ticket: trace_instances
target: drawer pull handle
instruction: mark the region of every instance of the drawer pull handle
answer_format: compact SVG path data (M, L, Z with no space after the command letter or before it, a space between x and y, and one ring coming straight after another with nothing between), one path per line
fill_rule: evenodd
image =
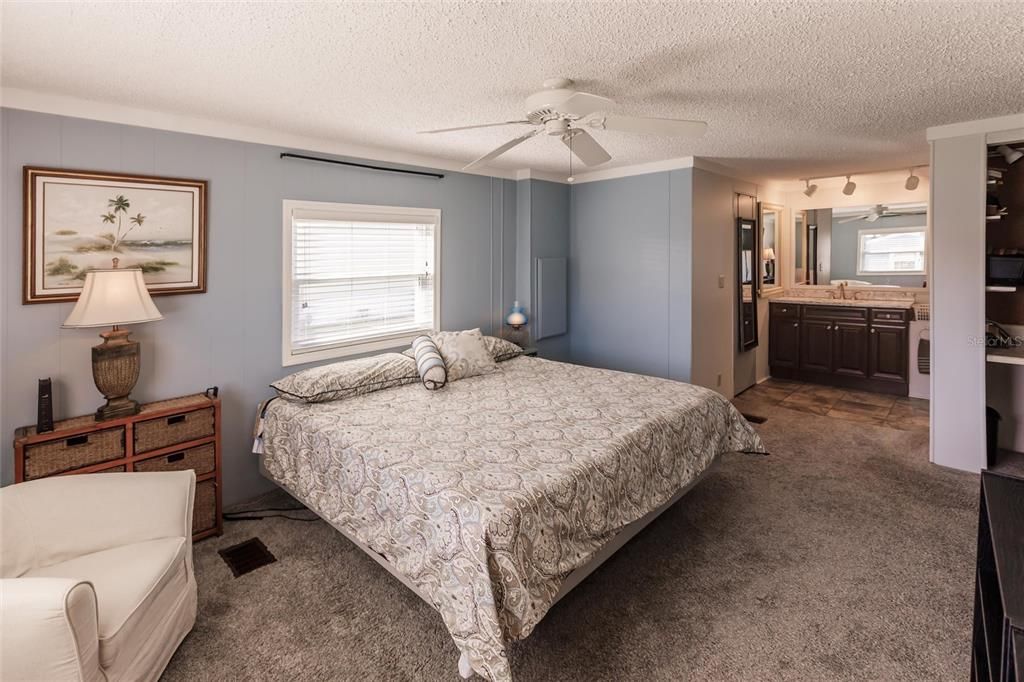
M69 447L87 444L89 439L88 434L84 434L66 439L65 445Z
M168 417L166 420L167 425L179 424L185 421L187 415L181 414L183 415L176 415Z
M175 462L183 460L185 456L185 451L173 453L167 456L166 460L168 463Z

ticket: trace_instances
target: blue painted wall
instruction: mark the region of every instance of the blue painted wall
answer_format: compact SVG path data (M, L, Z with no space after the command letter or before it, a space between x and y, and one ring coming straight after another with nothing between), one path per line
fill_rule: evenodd
M517 276L516 291L521 303L526 306L532 321L538 304L537 285L537 258L570 258L570 200L572 187L565 184L535 180L522 180L517 183L517 219L518 223ZM566 334L538 340L536 343L540 356L565 361L571 360L570 336Z
M2 109L4 229L0 241L2 272L2 419L0 477L5 484L13 479L11 440L15 427L35 422L36 380L53 377L57 419L89 413L102 402L91 378L90 347L100 342L93 331L59 329L73 304L21 305L22 165L35 165L209 179L209 213L208 294L156 298L165 320L132 328L142 346L143 368L134 397L148 401L194 392L216 384L222 389L225 499L230 503L271 487L258 475L256 458L248 452L256 402L270 394L268 383L299 368L281 368L281 262L282 202L285 198L440 208L442 212L442 326L447 329L478 327L493 332L513 300L515 282L516 182L453 172L438 180L279 159L277 147L6 109Z
M581 184L572 187L570 230L570 340L573 362L683 380L690 376L690 302L692 294L692 213L692 170L686 169Z

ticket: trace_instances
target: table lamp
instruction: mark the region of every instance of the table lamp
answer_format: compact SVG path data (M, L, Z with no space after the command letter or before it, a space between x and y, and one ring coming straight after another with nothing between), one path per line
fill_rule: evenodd
M140 343L129 339L130 331L119 326L161 320L162 316L150 297L143 278L141 269L133 268L118 269L114 258L114 268L93 270L86 273L83 289L74 308L62 326L64 328L86 328L112 326L111 330L101 333L104 342L92 348L92 368L95 385L107 402L96 411L96 420L101 421L138 414L139 404L128 397L137 382L140 370Z
M512 332L501 334L505 339L517 344L521 347L525 348L528 340L528 333L524 328L528 320L523 308L519 303L519 301L515 301L510 311L505 320L507 326L511 328Z

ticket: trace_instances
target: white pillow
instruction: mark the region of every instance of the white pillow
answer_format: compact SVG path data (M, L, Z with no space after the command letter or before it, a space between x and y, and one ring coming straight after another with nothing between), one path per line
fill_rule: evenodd
M455 381L460 379L494 372L497 368L494 358L490 353L479 329L455 332L438 332L431 335L445 363L448 381Z

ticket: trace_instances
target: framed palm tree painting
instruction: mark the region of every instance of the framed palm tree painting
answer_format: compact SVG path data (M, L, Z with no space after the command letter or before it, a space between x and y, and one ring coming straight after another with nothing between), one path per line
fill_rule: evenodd
M24 171L24 257L23 303L35 303L76 300L88 271L113 267L140 268L151 295L202 293L206 291L206 249L207 181L197 180L34 167L25 166Z

